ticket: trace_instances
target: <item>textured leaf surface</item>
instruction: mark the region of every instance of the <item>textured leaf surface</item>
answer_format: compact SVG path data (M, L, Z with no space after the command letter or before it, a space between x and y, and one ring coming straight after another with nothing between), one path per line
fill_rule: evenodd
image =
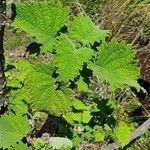
M27 134L29 126L28 128L28 121L26 117L22 117L21 115L15 115L11 114L9 115L4 115L4 116L0 118L0 147L6 148L12 145L15 145L16 142L20 140Z
M73 95L66 91L62 92L61 90L56 90L55 80L52 77L53 70L49 64L43 64L45 63L34 66L33 67L32 71L29 72L25 82L25 91L26 95L30 98L30 101L28 102L32 103L32 108L34 108L36 110L41 110L48 111L56 115L59 115L72 109L70 108L71 104L71 100L72 101L75 99Z
M75 45L67 36L63 35L59 38L59 41L56 46L57 52L57 54L55 56L55 65L58 67L59 79L65 82L69 81L69 79L73 79L75 77L79 74L79 69L82 69L82 66L84 62L88 62L88 60L92 57L93 53L93 51L89 48L82 48L76 49Z
M90 66L93 71L95 75L102 76L100 77L110 83L111 88L114 90L117 88L121 88L122 86L126 84L127 85L133 86L139 89L140 87L137 82L138 77L139 75L139 71L137 65L138 64L134 61L133 60L135 56L135 54L131 47L127 45L124 43L119 43L114 39L107 45L104 43L99 49L99 55L95 63L91 64Z
M73 145L71 140L67 139L69 138L57 137L51 137L50 139L49 137L49 142L50 144L49 145L54 149L68 148L70 148L71 149Z
M24 90L23 92L20 88L19 90L9 92L8 99L8 107L9 109L14 111L16 115L17 114L27 114L28 110L28 105L23 101L29 98L25 95Z
M87 45L92 44L96 41L104 40L110 33L108 32L110 31L104 30L100 30L92 21L88 16L79 15L75 17L74 18L74 19L72 23L70 25L68 30L69 32L70 37L78 41L83 43L83 45Z
M118 126L115 131L116 138L117 138L119 143L120 143L122 147L128 144L130 140L131 134L131 130L129 126L124 122L120 122Z
M19 72L20 73L16 74L16 78L21 82L23 82L27 76L28 74L32 69L33 68L31 64L28 60L22 60L18 61L15 65L17 70L19 70Z
M37 42L42 43L43 45L42 50L43 48L43 51L51 50L54 43L56 34L59 29L63 26L66 21L67 20L69 11L68 8L64 8L60 3L55 4L57 3L51 1L50 3L40 2L42 3L35 3L37 2L31 3L21 3L17 4L16 9L17 16L16 16L15 20L12 25L16 28L20 28L26 32L28 34L33 37L36 37Z

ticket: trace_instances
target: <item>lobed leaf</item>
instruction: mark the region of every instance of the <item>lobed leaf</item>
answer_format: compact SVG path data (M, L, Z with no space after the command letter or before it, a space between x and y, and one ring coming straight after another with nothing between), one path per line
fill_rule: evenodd
M97 27L88 16L78 15L76 16L75 16L73 21L70 24L68 28L69 34L70 37L80 42L84 45L88 45L92 44L96 41L105 40L105 39L110 33L110 32L106 30L102 30Z
M56 45L57 53L54 58L54 65L59 68L58 69L57 71L59 74L59 79L65 82L67 82L71 79L72 80L79 74L79 70L81 70L84 62L88 62L91 58L94 53L93 53L92 49L85 47L86 48L81 48L77 49L75 46L75 44L65 35L61 35L58 42Z
M140 88L139 83L138 85L137 80L139 76L139 70L137 66L137 63L134 61L135 53L131 48L130 46L125 44L126 43L120 43L115 39L113 39L110 43L106 44L107 43L103 43L102 46L99 47L99 51L98 56L95 61L96 62L92 63L89 65L90 67L93 71L94 75L102 76L100 77L110 83L110 85L113 90L114 90L117 88L122 88L124 84L125 85L128 85L136 87L138 89Z
M28 121L26 117L22 117L22 115L15 115L11 114L9 115L5 115L0 118L0 148L7 148L12 145L12 146L16 144L16 142L20 140L26 135L29 130Z
M118 141L121 145L123 147L129 143L131 135L131 130L129 126L124 122L120 122L118 126L115 130L115 135Z
M15 114L27 114L28 110L28 106L24 101L28 99L29 99L25 94L23 90L21 89L18 90L9 92L9 95L6 96L10 97L8 99L8 107L10 110L15 112Z
M67 93L60 90L56 90L55 79L52 78L53 68L47 64L46 64L43 63L32 67L34 68L29 72L27 77L25 81L25 85L24 90L26 94L29 98L28 102L30 103L33 109L38 110L48 111L49 112L56 115L60 115L63 113L71 110L71 107L69 107L73 104L71 102L75 99L73 95Z
M19 28L23 30L28 34L33 37L36 37L37 42L42 43L43 45L42 50L45 52L49 50L52 50L53 45L55 41L55 37L59 29L64 25L68 18L69 10L68 8L61 6L63 5L59 2L57 2L57 3L52 1L48 3L44 2L24 3L18 3L16 7L16 15L17 13L15 20L12 24L15 28Z

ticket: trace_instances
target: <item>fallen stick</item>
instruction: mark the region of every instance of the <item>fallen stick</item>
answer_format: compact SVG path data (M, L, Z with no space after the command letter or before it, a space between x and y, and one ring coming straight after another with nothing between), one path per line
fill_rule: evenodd
M129 143L142 135L149 129L150 129L150 119L149 119L146 121L140 126L131 133L131 137ZM112 143L107 145L102 146L101 150L117 150L119 147L120 149L120 147L117 142Z

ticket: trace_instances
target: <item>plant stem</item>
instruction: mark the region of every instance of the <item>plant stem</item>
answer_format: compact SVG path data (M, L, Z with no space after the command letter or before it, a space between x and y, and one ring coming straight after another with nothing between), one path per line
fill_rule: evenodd
M6 13L6 0L0 0L0 109L1 111L1 107L5 105L5 98L6 100L5 95L5 81L4 66L5 60L4 55L3 40L4 32L5 24L4 26L5 18L6 17L4 17Z

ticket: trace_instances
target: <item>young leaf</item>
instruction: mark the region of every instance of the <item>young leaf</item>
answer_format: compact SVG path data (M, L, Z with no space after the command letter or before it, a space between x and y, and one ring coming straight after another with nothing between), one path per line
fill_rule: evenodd
M91 120L92 116L90 113L90 111L83 111L82 116L82 122L87 124L87 123Z
M139 70L137 66L137 63L134 61L133 60L135 56L135 52L132 50L130 46L122 42L122 43L117 42L116 38L115 40L114 38L110 43L106 44L107 43L102 44L99 48L99 55L96 61L95 62L90 64L90 67L93 71L95 76L96 75L101 76L103 79L110 83L111 88L114 90L117 88L122 88L124 84L136 87L138 90L140 87L137 82L137 80L139 76Z
M78 113L70 112L63 115L64 119L65 118L67 122L74 126L75 124L75 122L73 121L75 121L79 123L81 123L82 119L82 113Z
M82 48L76 49L75 45L66 35L62 35L62 37L61 35L57 44L56 43L57 54L56 54L54 59L54 63L58 68L57 72L59 73L59 79L65 82L69 81L69 79L73 79L75 77L79 74L79 69L82 69L82 66L84 62L88 62L89 58L90 60L93 54L93 51L89 48Z
M27 118L26 117L22 117L22 115L15 115L11 114L9 115L5 115L0 118L0 148L7 148L12 145L13 147L16 143L16 142L23 138L27 133L29 129L28 122Z
M124 122L120 122L118 126L115 131L115 135L118 141L121 145L123 147L129 143L131 135L131 130L129 126Z
M105 40L105 39L110 33L110 32L106 30L102 30L97 27L88 16L78 15L79 16L75 16L74 19L71 23L68 29L69 33L69 36L74 39L80 42L82 42L83 45L88 45L92 44L96 41Z
M24 84L25 84L24 90L27 96L31 99L27 102L31 103L32 108L36 110L42 110L47 111L53 113L51 114L59 115L63 113L71 110L72 101L75 100L74 96L70 94L70 93L66 91L56 90L55 80L52 78L53 68L48 64L40 63L42 64L33 65L32 71L29 72Z
M32 150L31 147L27 147L27 145L20 141L17 145L17 143L12 147L9 148L9 150Z
M63 116L66 120L67 122L74 126L75 124L75 122L82 123L80 122L85 123L86 123L86 124L90 121L92 117L90 113L90 111L85 111L81 112L70 112L63 115Z
M34 138L33 141L33 147L38 150L40 150L45 147L46 143L43 139L39 138Z
M104 141L105 135L105 133L103 132L99 132L95 133L95 140L99 142Z
M17 16L16 16L15 20L12 25L16 28L20 28L26 32L28 34L33 37L36 37L37 42L42 43L43 45L42 49L45 53L47 50L51 50L53 46L57 32L65 23L68 18L68 14L69 12L68 8L63 7L60 2L54 2L52 1L48 3L44 2L42 2L36 3L38 2L30 3L18 3L16 7L16 12Z

